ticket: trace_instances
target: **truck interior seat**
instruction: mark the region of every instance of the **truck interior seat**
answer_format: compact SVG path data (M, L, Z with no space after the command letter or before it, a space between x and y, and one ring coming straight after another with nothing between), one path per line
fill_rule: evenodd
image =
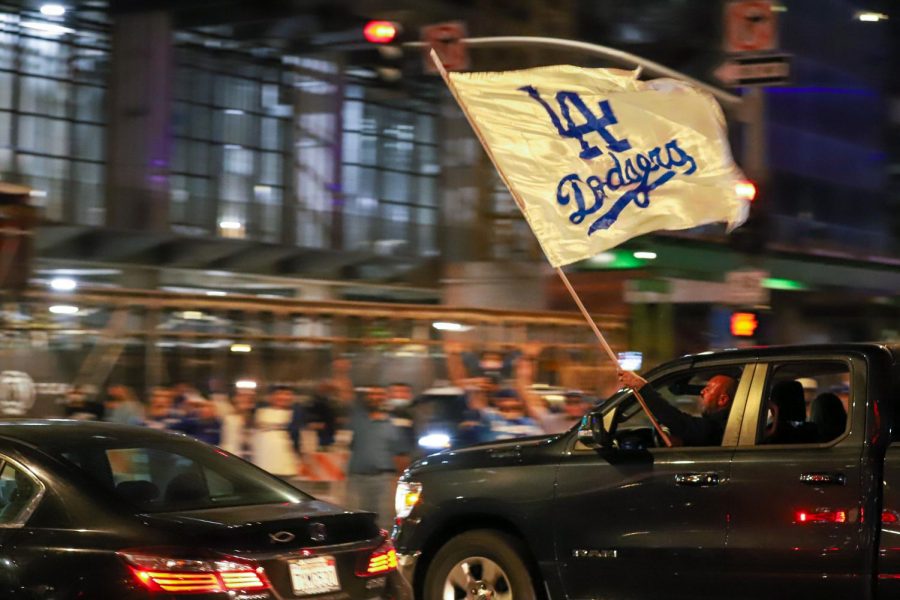
M846 428L847 414L839 397L832 393L828 392L817 396L811 404L810 419L818 428L821 442L831 441L841 435Z
M791 380L775 383L770 394L769 405L775 417L774 428L766 435L765 444L786 444L817 443L820 437L818 429L814 424L806 422L805 402L802 385L798 381Z

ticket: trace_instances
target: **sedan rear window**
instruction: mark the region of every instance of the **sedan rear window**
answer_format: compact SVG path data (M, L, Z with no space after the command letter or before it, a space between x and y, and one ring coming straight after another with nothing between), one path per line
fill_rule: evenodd
M124 445L120 441L96 436L72 448L59 448L53 453L74 466L90 479L140 511L149 513L289 502L294 503L309 499L309 496L284 482L223 451L196 442L167 439L158 442Z

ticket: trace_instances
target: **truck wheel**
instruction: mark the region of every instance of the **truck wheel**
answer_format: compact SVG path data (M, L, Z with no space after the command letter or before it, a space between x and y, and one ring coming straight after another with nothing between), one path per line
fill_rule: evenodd
M531 576L522 557L521 544L510 536L493 530L475 530L454 537L437 552L427 571L424 586L424 598L428 600L537 600Z

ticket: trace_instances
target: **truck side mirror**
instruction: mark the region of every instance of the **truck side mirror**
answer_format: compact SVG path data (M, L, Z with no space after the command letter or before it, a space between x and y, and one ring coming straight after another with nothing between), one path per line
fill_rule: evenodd
M596 449L612 447L613 441L611 437L604 426L602 415L595 413L589 413L583 417L577 433L578 441L589 448Z

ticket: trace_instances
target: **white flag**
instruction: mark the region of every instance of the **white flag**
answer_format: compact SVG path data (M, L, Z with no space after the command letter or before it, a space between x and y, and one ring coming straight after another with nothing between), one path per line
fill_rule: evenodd
M749 205L736 194L735 185L743 176L730 155L723 113L711 94L670 78L641 82L629 71L555 66L508 72L450 73L453 90L554 267L585 259L636 236L656 230L678 230L722 220L734 228L745 220Z

